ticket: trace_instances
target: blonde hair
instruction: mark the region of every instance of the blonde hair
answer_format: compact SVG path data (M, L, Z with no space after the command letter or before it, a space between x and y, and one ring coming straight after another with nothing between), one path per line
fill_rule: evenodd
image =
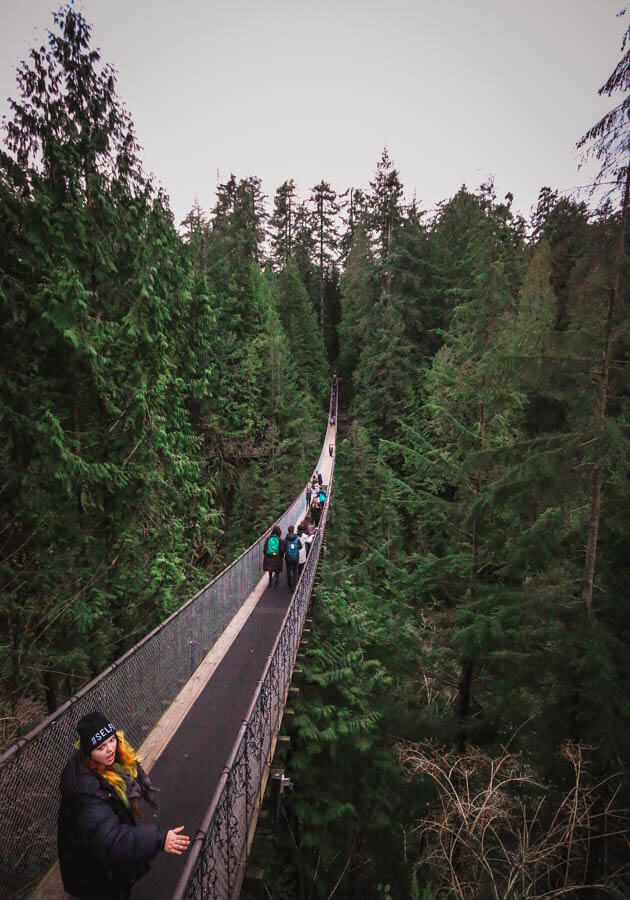
M129 803L125 779L116 770L94 760L91 756L83 754L85 765L108 782L125 805L129 808ZM117 750L114 765L133 778L137 777L138 770L137 765L140 761L140 757L124 736L124 732L116 730L117 744ZM133 809L135 815L137 810Z

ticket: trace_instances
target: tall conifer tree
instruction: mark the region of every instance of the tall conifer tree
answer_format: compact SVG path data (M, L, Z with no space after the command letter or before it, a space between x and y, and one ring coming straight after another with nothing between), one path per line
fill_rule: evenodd
M1 675L11 683L10 696L37 695L42 686L50 709L77 686L73 679L94 674L131 639L175 604L198 547L207 540L207 489L201 487L196 439L187 416L183 361L178 344L188 342L188 312L194 290L166 201L142 174L132 122L115 94L115 73L90 46L90 27L71 5L58 12L46 46L33 50L18 72L19 99L14 100L1 165L4 308L1 324L5 345L11 349L11 370L3 371L2 468L11 487L3 506L9 554L2 569L4 630L11 636ZM182 495L189 497L184 514L177 504Z
M338 211L338 206L336 200L336 194L327 182L322 181L312 188L310 200L314 210L315 234L319 289L319 310L318 315L320 328L324 330L325 316L325 291L327 278L335 261L338 242L338 238L335 218Z
M621 195L621 217L617 253L617 271L609 292L602 343L597 402L594 414L599 441L604 441L610 379L610 355L614 348L616 327L624 315L622 304L628 285L622 278L622 266L627 258L630 205L630 127L628 123L628 114L630 110L630 26L625 32L622 44L623 56L599 92L609 97L621 92L624 98L588 131L578 143L578 148L589 144L601 164L599 181L612 177ZM602 453L594 458L588 533L583 579L582 596L590 617L593 617L593 587L597 558L597 549L601 510L604 462Z
M295 183L292 179L284 182L277 190L274 199L274 211L269 221L272 253L272 258L277 269L282 269L287 266L289 260L293 253L294 241L294 227L296 200L296 188Z

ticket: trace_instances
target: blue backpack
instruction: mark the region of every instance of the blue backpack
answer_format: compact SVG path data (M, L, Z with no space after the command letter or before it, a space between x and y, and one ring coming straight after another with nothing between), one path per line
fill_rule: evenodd
M286 555L289 560L295 562L299 561L299 551L297 546L299 539L296 534L292 534L286 537Z

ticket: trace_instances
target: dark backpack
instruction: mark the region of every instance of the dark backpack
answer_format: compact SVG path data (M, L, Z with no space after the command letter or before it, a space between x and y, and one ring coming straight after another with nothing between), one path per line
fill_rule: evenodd
M297 535L293 534L286 537L286 555L289 560L296 562L299 560L299 552L298 545L299 539Z
M266 551L268 555L277 556L279 551L280 545L279 539L275 534L269 537L267 545L267 551Z

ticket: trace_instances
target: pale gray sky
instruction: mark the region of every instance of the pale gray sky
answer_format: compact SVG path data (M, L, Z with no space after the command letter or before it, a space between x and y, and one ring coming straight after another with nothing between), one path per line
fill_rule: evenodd
M118 92L134 119L145 165L169 194L177 223L186 215L196 196L205 208L212 206L217 177L259 175L270 198L281 181L293 177L303 197L322 178L341 191L350 185L367 187L385 144L400 174L408 197L415 193L424 209L453 194L464 181L472 189L493 174L498 196L513 192L517 209L527 213L543 184L562 190L587 182L590 173L577 170L576 140L611 104L596 93L620 57L620 42L628 19L615 17L624 0L315 0L76 0L93 29L93 42L118 70ZM0 0L0 114L9 111L4 98L16 93L15 65L52 24L53 0Z

